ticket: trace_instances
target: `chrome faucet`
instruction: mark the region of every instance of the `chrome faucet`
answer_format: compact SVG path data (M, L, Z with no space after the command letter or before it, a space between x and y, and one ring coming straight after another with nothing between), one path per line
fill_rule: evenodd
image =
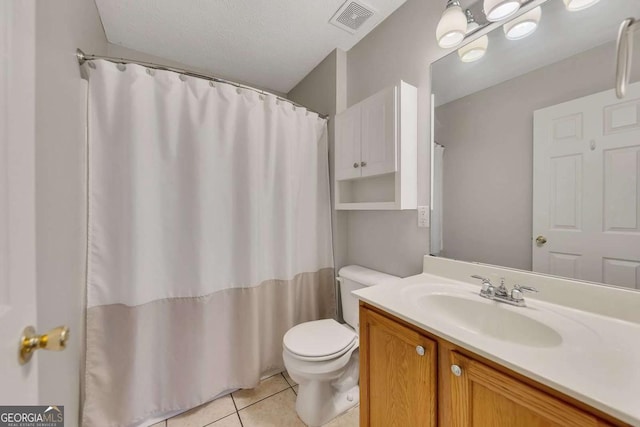
M482 297L499 302L520 307L527 307L523 295L524 292L538 292L538 290L533 287L516 285L509 291L504 284L505 279L501 277L501 282L500 286L496 288L489 279L478 275L472 275L471 277L482 281L482 288L479 295Z

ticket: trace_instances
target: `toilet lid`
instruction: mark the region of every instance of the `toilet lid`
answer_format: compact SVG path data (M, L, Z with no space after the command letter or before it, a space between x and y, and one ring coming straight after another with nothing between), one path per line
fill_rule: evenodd
M284 346L291 352L304 357L320 357L327 356L338 353L351 346L358 336L355 332L332 319L325 319L321 320L307 322L300 324L290 329L285 335L283 339Z

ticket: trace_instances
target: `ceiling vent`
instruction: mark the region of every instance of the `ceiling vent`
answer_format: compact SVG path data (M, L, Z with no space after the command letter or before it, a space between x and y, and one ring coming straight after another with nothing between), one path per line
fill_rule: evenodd
M359 1L347 0L338 10L334 15L329 22L334 25L352 34L356 33L361 26L375 14L374 9L367 5Z

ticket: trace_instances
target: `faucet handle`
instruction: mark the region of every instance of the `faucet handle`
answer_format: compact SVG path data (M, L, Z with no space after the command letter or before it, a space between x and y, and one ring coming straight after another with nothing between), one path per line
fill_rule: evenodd
M539 291L535 288L530 286L521 286L516 284L512 290L510 295L513 300L516 301L523 301L523 296L522 296L524 292L537 292Z
M495 288L492 284L490 280L490 279L477 275L472 275L471 278L478 279L482 281L482 288L480 292L481 297L482 296L487 296L492 297L495 293Z
M535 292L535 293L539 292L535 287L527 286L516 285L518 284L514 285L514 290L529 292Z
M483 284L486 283L491 284L490 279L477 275L473 275L469 277L476 279L481 280Z

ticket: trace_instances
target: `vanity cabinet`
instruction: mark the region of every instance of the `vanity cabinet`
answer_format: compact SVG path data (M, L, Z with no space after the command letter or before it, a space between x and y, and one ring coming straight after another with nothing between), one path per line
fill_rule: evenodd
M513 378L476 360L452 351L449 356L450 368L446 373L450 387L450 403L449 407L450 426L493 426L497 427L538 426L576 427L601 426L607 425L596 417L540 390Z
M358 209L376 210L381 209L415 209L417 204L417 89L402 81L395 85L385 89L340 113L335 117L335 164L336 208L353 210Z
M360 415L360 426L391 426L494 427L554 427L625 426L627 425L584 404L470 352L366 304L360 303L360 388L361 392Z
M371 310L360 309L360 354L361 372L360 387L361 393L360 420L361 426L384 427L395 426L436 427L436 376L437 346L435 341L421 334Z

